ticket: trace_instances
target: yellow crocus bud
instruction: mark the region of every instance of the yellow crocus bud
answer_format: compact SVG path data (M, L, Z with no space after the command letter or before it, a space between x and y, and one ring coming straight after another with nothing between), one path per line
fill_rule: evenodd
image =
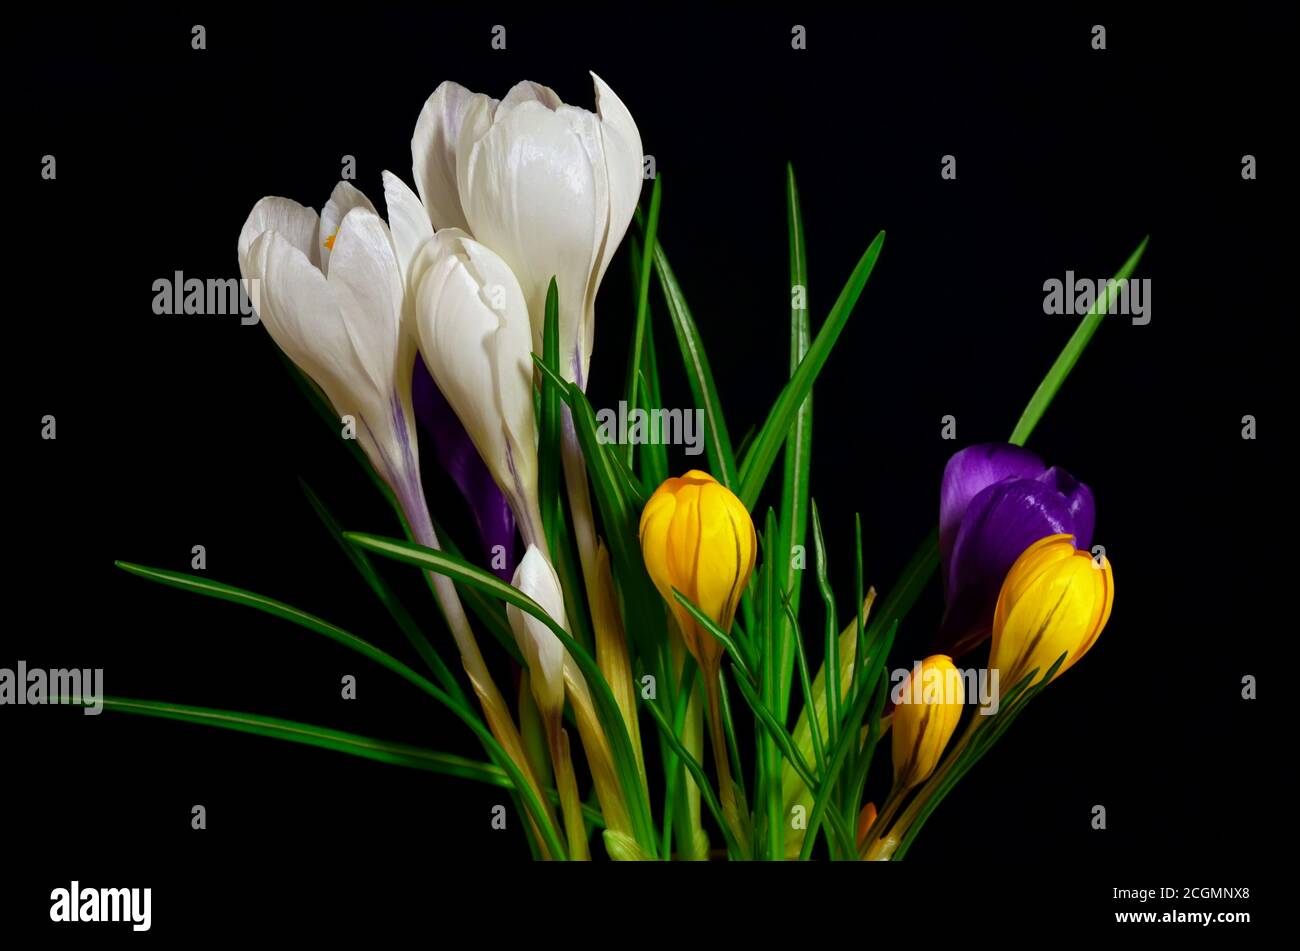
M914 669L894 692L899 701L894 710L892 722L892 751L896 790L901 792L922 782L934 771L962 715L964 695L963 679L948 656L934 654L920 662L919 670Z
M1063 653L1068 654L1055 676L1070 668L1092 647L1110 616L1114 594L1112 569L1104 554L1097 560L1088 552L1076 549L1072 535L1060 534L1043 537L1024 551L1013 565L1005 578L995 610L989 667L998 669L1000 682L1008 689L1037 667L1039 680Z
M679 478L669 478L654 492L643 510L639 532L644 561L649 575L675 616L688 649L705 673L716 673L723 650L722 645L705 631L672 593L674 588L691 600L722 629L729 632L739 600L747 585L755 563L757 545L755 529L747 509L735 495L704 471L692 470Z

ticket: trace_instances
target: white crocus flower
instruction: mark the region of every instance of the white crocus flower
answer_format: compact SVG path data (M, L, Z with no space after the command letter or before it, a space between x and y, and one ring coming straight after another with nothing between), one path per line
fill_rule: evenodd
M412 207L420 204L400 182L384 181L396 234L392 234L364 195L346 182L336 187L321 215L287 198L267 197L256 203L239 236L238 253L242 278L260 282L259 319L286 355L321 388L337 413L356 420L356 436L372 464L397 497L416 540L428 548L440 548L421 486L411 393L416 348L412 298L406 288L413 247L421 238L419 221L412 223ZM443 574L430 573L435 591L491 730L539 794L509 709L495 684L479 650L453 582Z
M286 355L320 387L340 417L352 417L356 437L374 466L408 511L423 506L410 391L416 344L402 322L405 297L401 273L388 228L362 193L345 182L337 185L319 220L314 211L286 198L267 197L256 203L240 234L238 249L242 277L260 282L260 320Z
M642 145L637 127L626 107L603 81L594 75L597 113L564 104L551 89L531 82L517 84L500 102L451 83L443 83L424 106L412 143L415 179L434 228L462 227L502 257L518 277L531 317L534 350L540 353L547 288L553 275L558 282L561 355L564 374L585 388L594 335L594 304L598 286L631 220L642 184Z
M546 550L537 495L538 466L533 394L530 323L523 294L510 268L501 258L459 229L444 228L422 246L412 266L411 280L415 295L415 312L421 349L430 374L460 420L497 483L510 502L527 545Z

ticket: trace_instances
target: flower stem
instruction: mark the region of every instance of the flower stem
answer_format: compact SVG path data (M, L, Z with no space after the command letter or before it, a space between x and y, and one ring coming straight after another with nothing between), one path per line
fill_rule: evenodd
M570 860L589 861L590 857L580 795L573 766L567 734L558 719L547 728L550 739L552 761L564 819L569 856Z
M430 572L429 576L439 605L458 648L465 671L478 698L491 733L523 774L533 789L552 823L555 821L548 799L539 785L525 753L523 741L504 698L495 684L480 650L453 582L443 574ZM435 550L442 550L422 490L417 482L410 490L399 493L399 498L413 537L417 543ZM545 847L540 835L535 835L545 855Z
M749 856L747 839L741 823L722 719L719 662L709 663L709 669L702 668L706 690L710 723L711 740L718 779L719 791L724 820L730 825L736 841L745 852L741 857L747 860Z

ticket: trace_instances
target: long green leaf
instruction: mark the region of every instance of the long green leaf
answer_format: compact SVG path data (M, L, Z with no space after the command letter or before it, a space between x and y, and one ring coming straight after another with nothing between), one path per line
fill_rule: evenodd
M1082 354L1108 311L1116 291L1114 283L1126 281L1135 270L1145 251L1149 240L1149 235L1139 245L1109 283L1106 295L1100 295L1069 339L1029 401L1009 440L1013 444L1024 445Z
M111 711L166 719L256 735L330 750L379 762L466 779L514 791L514 784L505 770L492 764L397 742L378 739L322 726L245 712L129 698L104 697L103 707ZM604 821L600 811L584 805L584 815L589 824L603 828ZM555 790L546 790L549 799L558 804L559 798Z
M300 479L300 485L312 508L345 555L388 611L413 647L450 695L467 704L468 699L456 679L405 606L370 563L368 557L345 540L340 526L323 502L305 481Z
M693 400L703 412L705 420L705 448L710 467L718 481L735 491L739 483L734 454L709 361L698 330L661 245L657 240L654 245L654 264L678 342Z
M803 548L806 538L808 508L813 412L811 391L800 406L784 447L783 476L780 513L782 563L784 567L781 585L793 617L797 619L801 602L802 570L796 567L793 555L796 546ZM798 191L792 165L787 164L787 197L791 298L790 373L792 377L807 353L811 341L807 293L807 261ZM792 680L795 628L789 619L783 619L778 664L779 693L776 699L776 711L783 719L788 712Z
M720 642L733 659L742 675L752 683L757 683L753 661L740 646L740 642L721 629L717 623L700 609L693 601L677 589L673 589L672 594L677 601L682 604L701 626L712 636Z
M311 630L359 653L403 678L449 709L471 729L489 751L493 758L509 775L546 842L551 855L561 859L566 853L540 801L519 768L500 746L487 728L474 712L401 661L364 640L339 627L306 612L270 598L218 582L177 572L118 561L115 565L131 574L178 589L254 608Z
M640 407L650 408L641 390L642 382L641 369L647 320L651 262L651 250L656 246L661 197L661 178L657 175L653 185L648 214L644 228L644 248L638 276L639 281L635 327L632 349L632 363L627 384L628 388L627 399L629 409ZM634 468L634 443L629 439L626 448L625 464L630 469Z
M467 562L413 543L359 533L346 533L348 539L372 552L445 575L455 581L475 587L498 599L511 604L545 624L557 637L581 670L588 683L600 722L609 742L639 844L650 854L657 854L657 841L650 813L648 792L641 780L630 738L620 710L606 681L591 654L580 644L539 605L521 591Z
M562 462L563 416L561 395L554 386L541 385L540 390L539 473L539 503L542 513L543 527L550 549L551 561L561 581L567 616L579 641L586 646L594 645L594 634L587 610L588 601L566 509ZM556 280L552 278L547 292L543 339L543 364L557 375L560 371L558 292Z
M494 765L406 744L382 740L312 724L244 712L130 698L104 697L103 704L105 709L202 725L283 740L344 753L376 761L468 779L499 787L514 788L505 771Z
M752 509L781 448L788 436L801 406L811 391L816 378L825 364L872 272L883 245L885 233L881 231L862 256L792 378L782 390L741 465L739 497L748 509Z
M638 541L640 512L644 504L643 489L611 446L601 441L594 411L579 387L566 381L534 356L535 363L542 372L543 387L555 387L570 409L575 433L582 451L610 549L613 572L623 595L627 632L643 657L651 657L662 640L663 624L662 601L646 573Z
M983 757L1006 731L1031 700L1049 684L1068 655L1068 651L1058 657L1041 679L1034 682L1039 669L1032 670L1009 692L999 713L989 717L976 730L969 743L956 756L951 767L936 775L937 785L933 793L924 787L921 793L926 798L915 819L910 822L893 856L894 860L901 861L929 817L957 784Z
M1109 300L1109 293L1106 300L1099 299L1071 336L1029 401L1009 439L1013 444L1024 445L1045 413L1099 326ZM906 615L939 565L937 528L930 533L909 562L898 584L888 593L869 627L868 636L879 633L883 626ZM1112 279L1116 281L1127 279L1136 270L1150 237L1143 240Z
M653 702L645 704L665 740L691 774L700 790L702 798L727 842L730 855L735 856L743 854L742 848L736 840L728 822L724 819L721 806L703 769L699 763L685 748L662 713Z

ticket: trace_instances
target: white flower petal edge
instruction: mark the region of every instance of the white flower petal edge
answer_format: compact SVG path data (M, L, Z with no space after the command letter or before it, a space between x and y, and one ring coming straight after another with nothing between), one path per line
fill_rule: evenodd
M418 196L399 177L385 170L382 174L386 204L393 241L408 295L415 290L410 283L411 268L415 257L422 245L435 234L427 212Z
M418 118L411 142L414 181L434 229L453 228L469 231L457 188L456 159L465 115L479 106L494 110L498 102L483 94L474 93L459 84L448 81L440 84L424 105Z
M642 141L636 124L623 102L603 80L592 71L597 111L601 121L600 126L609 184L609 227L599 270L591 289L591 298L588 302L588 321L593 318L595 293L614 253L624 237L634 215L641 190L644 176ZM588 326L588 338L594 329Z
M315 210L304 206L292 200L278 197L266 197L256 203L242 229L238 243L238 254L241 267L253 242L262 234L269 231L278 232L289 244L302 252L311 264L319 269L320 259L318 244L319 218Z
M373 214L377 213L373 205L361 191L346 181L340 181L335 187L330 197L322 209L318 251L321 270L328 276L332 249L337 237L343 220L353 208L365 208Z

